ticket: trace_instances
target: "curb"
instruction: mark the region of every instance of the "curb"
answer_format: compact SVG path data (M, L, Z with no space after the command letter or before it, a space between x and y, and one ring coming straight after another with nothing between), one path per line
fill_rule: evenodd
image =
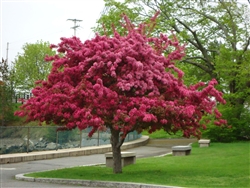
M86 180L70 179L50 178L40 178L26 177L25 174L19 174L15 176L15 179L23 181L33 182L48 183L64 184L71 185L76 185L90 187L99 187L118 188L182 188L180 187L172 186L154 185L138 183L123 182L103 181Z

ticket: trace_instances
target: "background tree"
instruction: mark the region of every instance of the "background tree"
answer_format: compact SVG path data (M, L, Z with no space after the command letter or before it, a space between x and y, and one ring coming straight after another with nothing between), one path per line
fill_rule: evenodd
M12 97L13 91L11 82L11 78L12 74L11 75L11 70L9 70L8 65L6 60L2 59L2 60L0 63L0 120L1 126L6 125L7 125L7 122L10 121L14 119L14 110L12 102Z
M26 102L16 114L20 116L27 116L27 121L39 120L40 122L53 123L66 126L71 129L75 128L84 129L92 126L89 136L98 130L111 129L111 142L114 159L114 173L121 173L121 147L127 134L135 130L139 133L143 130L148 130L150 133L160 129L170 132L182 131L185 137L193 136L200 137L200 129L205 128L200 122L203 115L214 114L216 125L226 124L226 120L220 119L221 114L216 108L216 102L225 103L220 92L215 89L216 81L212 80L207 85L201 82L189 87L185 86L182 79L184 73L175 66L175 62L181 60L184 55L184 47L179 44L176 38L170 39L164 35L157 37L149 37L155 24L156 14L148 24L140 24L137 28L133 26L126 16L124 16L126 32L123 36L114 31L114 37L101 36L97 35L94 39L88 40L83 43L77 38L61 38L62 42L57 46L53 45L59 52L65 54L61 57L56 55L46 59L53 62L52 69L47 81L38 81L36 88L32 91L34 96Z
M16 58L14 62L14 67L15 75L14 80L15 88L17 89L30 91L35 85L35 81L40 80L45 80L47 77L51 69L51 65L50 63L46 63L44 59L46 55L50 56L55 54L56 53L52 51L49 46L50 46L49 42L38 41L34 44L26 43L23 47L23 54L19 53Z
M184 79L187 84L192 84L198 81L202 81L206 82L213 78L217 79L220 84L218 88L225 94L225 98L228 102L228 105L223 107L223 115L229 119L229 123L233 125L233 131L229 133L233 135L234 139L243 139L250 136L249 120L250 116L249 108L250 100L249 68L250 60L249 56L250 32L250 20L249 7L245 4L241 4L234 0L224 1L220 0L216 1L209 1L205 0L201 1L156 0L152 1L144 0L125 0L123 3L112 0L105 0L106 3L105 12L98 21L99 26L94 29L97 31L101 30L102 25L110 24L110 20L114 21L116 28L121 26L117 19L123 12L132 17L135 24L140 20L148 20L158 9L161 13L156 26L156 31L151 34L156 35L160 32L168 33L174 30L181 42L186 44L186 56L175 65L184 71L186 75ZM110 34L111 30L106 29L106 33Z

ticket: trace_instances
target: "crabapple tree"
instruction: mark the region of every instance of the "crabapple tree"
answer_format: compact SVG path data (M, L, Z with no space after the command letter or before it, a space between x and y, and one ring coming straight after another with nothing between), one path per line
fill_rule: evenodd
M95 35L96 37L83 43L77 38L61 38L61 43L51 46L63 55L58 56L46 57L46 61L53 61L52 69L46 81L36 81L37 86L32 91L34 96L27 101L15 115L22 116L27 116L27 121L36 121L65 125L66 128L72 129L77 128L81 130L92 126L89 136L99 130L111 129L111 140L114 162L113 173L122 173L121 160L121 146L128 132L147 130L151 133L162 128L167 132L183 131L185 137L193 136L200 137L200 129L205 128L200 121L205 114L214 114L216 120L215 125L226 124L226 120L221 119L221 113L215 108L218 102L225 103L221 93L213 87L217 84L216 80L211 80L208 84L200 83L190 86L183 85L183 72L175 67L175 62L181 60L184 55L184 47L179 44L176 37L168 37L162 34L158 37L150 37L157 13L148 24L144 23L135 27L124 14L126 34L122 35L115 31L113 37Z

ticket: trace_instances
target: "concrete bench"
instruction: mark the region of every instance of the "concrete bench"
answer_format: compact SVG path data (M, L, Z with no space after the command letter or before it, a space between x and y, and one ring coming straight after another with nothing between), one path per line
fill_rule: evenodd
M136 158L136 154L132 152L121 152L122 163L122 167L132 164L135 164ZM111 152L107 153L105 153L106 163L106 167L113 167L113 153Z
M191 152L191 146L173 146L172 148L172 152L174 156L182 156L189 155Z
M209 147L210 145L210 140L208 139L200 139L198 142L200 147Z

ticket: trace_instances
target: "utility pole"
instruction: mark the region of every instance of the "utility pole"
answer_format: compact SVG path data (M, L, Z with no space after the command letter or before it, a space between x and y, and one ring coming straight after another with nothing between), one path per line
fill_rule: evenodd
M70 28L74 29L74 36L76 36L76 30L79 26L80 28L80 25L76 25L76 22L80 22L83 20L71 19L67 19L67 21L73 21L74 22L74 26Z
M6 57L6 62L8 66L8 56L9 46L9 42L7 42Z

